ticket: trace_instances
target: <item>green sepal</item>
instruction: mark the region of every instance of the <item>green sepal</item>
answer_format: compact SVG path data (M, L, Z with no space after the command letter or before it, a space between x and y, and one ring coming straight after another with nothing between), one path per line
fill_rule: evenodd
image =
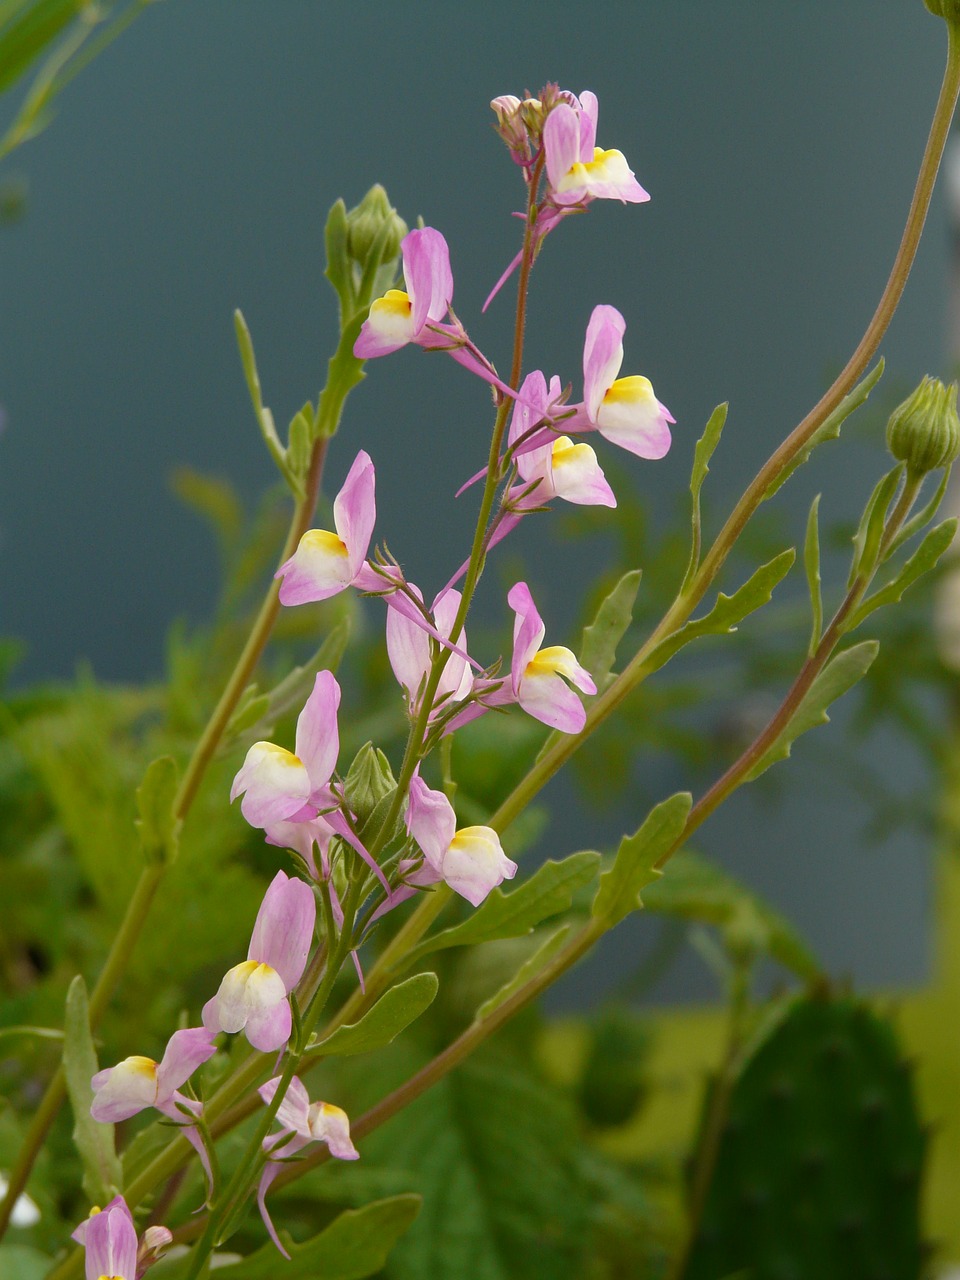
M327 217L324 236L327 262L324 274L336 292L340 303L341 327L356 309L353 282L352 266L347 247L348 235L347 213L345 203L341 197L333 204Z
M826 709L850 689L864 676L876 657L880 645L874 640L867 640L838 653L825 667L816 678L787 725L761 758L745 776L743 781L753 781L774 764L789 757L793 742L810 729L829 722L829 716Z
M428 953L455 946L471 945L529 934L542 921L569 909L575 893L592 881L600 861L600 855L592 850L571 855L559 862L548 860L528 879L510 893L505 893L498 887L492 890L480 907L461 923L444 930L425 940L405 959L405 963L414 963Z
M958 523L957 518L950 518L926 533L915 552L903 565L892 581L864 600L854 612L847 628L851 631L876 609L898 602L908 587L935 567L941 557L949 548L954 539Z
M796 557L795 549L788 548L757 569L745 583L730 596L720 592L714 605L708 614L690 621L654 649L647 661L647 668L651 672L660 668L683 647L692 641L706 635L730 633L750 614L769 602L776 587L791 569Z
M384 1047L392 1042L398 1034L419 1017L435 999L439 986L436 974L428 972L417 974L389 989L357 1023L341 1026L324 1039L310 1046L310 1053L318 1056L343 1056L367 1053Z
M644 895L644 907L649 911L713 925L725 931L736 924L745 907L749 908L762 929L762 950L803 979L813 981L823 972L805 940L788 920L761 898L730 875L712 860L684 849L671 859L670 874L649 885Z
M795 471L808 460L815 449L824 442L838 438L843 423L850 414L864 403L884 372L884 361L882 357L876 365L842 401L814 433L804 446L779 473L764 492L763 501L769 500Z
M314 434L314 414L312 404L308 401L291 420L288 430L288 443L286 453L287 463L291 471L301 482L305 482L310 463Z
M617 649L632 621L634 607L641 579L641 570L637 569L624 574L602 601L591 623L583 629L579 661L589 671L595 682L598 692L602 692L614 679L613 670Z
M598 890L592 905L592 915L610 929L625 917L642 906L640 891L663 874L656 865L681 837L692 805L692 795L682 791L668 798L653 809L637 832L622 839L612 866L601 874Z
M817 494L813 500L809 511L804 543L804 566L810 599L812 620L810 641L808 647L808 657L813 655L821 639L823 615L821 584L820 551L818 512L821 494Z
M94 1096L91 1080L99 1068L90 1028L87 992L82 976L76 975L67 992L63 1052L64 1075L74 1114L73 1140L84 1166L83 1189L90 1203L104 1204L119 1192L123 1185L121 1164L115 1150L113 1125L95 1122L89 1112Z
M511 979L501 987L477 1009L473 1022L480 1023L486 1020L501 1006L532 979L538 975L560 950L568 937L572 926L564 924L548 936L523 963Z
M869 580L877 568L880 556L880 548L889 510L904 474L904 466L900 463L878 481L865 507L853 539L854 553L847 585L849 589L859 575Z
M701 490L709 469L709 463L718 444L727 418L728 404L723 402L714 409L696 446L690 484L692 504L692 532L690 557L681 588L682 595L699 567L701 544Z
M151 761L135 794L139 816L135 821L143 856L147 862L171 865L178 855L181 820L175 816L175 803L179 782L179 771L176 761L170 756L163 756Z

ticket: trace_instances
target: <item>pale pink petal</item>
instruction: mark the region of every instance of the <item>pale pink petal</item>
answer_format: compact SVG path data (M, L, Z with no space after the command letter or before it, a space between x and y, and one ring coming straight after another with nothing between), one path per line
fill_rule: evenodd
M491 828L484 826L474 826L458 830L443 860L443 878L450 887L474 906L479 906L493 888L502 883L505 878L514 878L518 865L504 855L497 833Z
M373 301L353 348L353 355L362 360L388 355L411 342L416 335L413 320L413 310L410 296L404 291L391 289L381 298Z
M253 744L248 750L244 763L234 779L230 795L231 801L242 793L241 812L250 825L260 828L291 817L308 799L311 789L309 776L302 762L294 754L270 742L261 741Z
M115 1200L103 1210L87 1220L84 1238L86 1274L89 1280L97 1280L101 1277L108 1277L112 1280L136 1280L137 1250L137 1235L130 1212L124 1202L117 1204Z
M514 641L511 671L513 694L517 697L525 669L537 651L545 634L545 627L534 603L527 584L521 581L513 586L507 596L508 603L516 614L514 629Z
M449 657L438 684L437 694L438 698L450 697L458 701L467 696L473 684L473 677L468 663L461 654L454 652ZM443 636L450 637L462 599L460 591L446 588L434 601L432 611L437 628ZM458 636L458 645L465 651L467 644L466 629L462 628Z
M607 199L617 199L625 203L642 203L650 200L650 194L640 185L622 153L613 149L600 152L584 170L584 189L588 198Z
M252 960L247 960L229 970L223 979L214 1001L206 1003L202 1012L203 1025L209 1029L215 1028L233 1034L243 1029L250 1018L281 1005L286 1007L286 991L282 978L271 966Z
M176 1090L205 1062L216 1052L212 1034L206 1027L180 1029L170 1037L157 1071L158 1093L158 1104L162 1103Z
M375 470L371 459L365 451L360 450L334 502L334 521L337 532L347 550L351 580L355 578L366 557L376 519L375 490Z
M589 419L595 423L601 402L616 378L623 360L622 340L626 326L623 316L615 307L601 304L594 308L586 332L583 363L584 371L584 402Z
M543 142L546 158L547 175L550 186L556 189L572 168L580 159L580 124L577 111L566 102L559 102L549 113L543 127Z
M312 889L300 879L287 877L283 871L278 871L266 892L257 916L248 953L248 960L268 965L279 974L287 993L292 990L303 973L313 939L316 911L316 900Z
M245 1028L246 1037L252 1046L262 1052L273 1052L284 1047L290 1039L292 1027L292 1015L288 1001L284 1000L274 1006L256 1010L249 1016Z
M95 1121L103 1123L116 1123L131 1117L146 1108L155 1106L158 1093L157 1065L154 1060L141 1056L132 1056L123 1060L115 1066L97 1073L91 1082L95 1095L89 1112Z
M339 741L337 715L342 692L332 672L323 670L316 675L313 689L298 718L296 732L295 755L303 764L308 774L311 793L326 786L332 776L339 753Z
M547 674L529 674L521 682L518 699L520 706L534 718L555 729L572 734L581 732L585 724L586 712L578 696L559 675Z
M591 91L583 91L579 96L580 107L579 134L580 159L585 162L592 159L596 143L599 107L596 95Z
M359 1153L351 1141L348 1115L340 1108L326 1102L316 1102L310 1106L310 1129L315 1140L325 1141L332 1155L339 1159L352 1160L359 1158Z
M456 828L456 818L452 805L443 793L430 789L416 771L412 777L408 794L408 806L406 818L407 830L423 852L426 860L434 870L442 874L443 858L454 836Z
M88 1229L94 1218L102 1214L106 1214L115 1210L125 1213L130 1220L132 1225L133 1220L125 1201L121 1195L117 1195L101 1209L92 1211L90 1215L79 1224L71 1234L71 1238L79 1244L85 1246Z
M550 480L556 496L575 504L617 507L616 499L597 461L596 455L590 446L582 443L576 445L567 437L559 437L549 451Z
M647 378L636 375L615 380L603 397L596 418L598 430L610 442L648 460L660 459L668 452L671 442L669 424L675 421L665 406L658 401Z
M304 533L293 556L282 565L274 577L283 579L278 593L281 604L291 606L322 601L346 589L351 583L356 573L347 546L341 537L329 531L313 529Z
M453 294L453 280L447 243L441 233L434 228L426 227L409 232L401 243L404 277L413 307L412 317L414 334L418 337L427 321L440 322L446 316Z
M289 1260L290 1256L282 1244L265 1203L265 1196L271 1184L282 1170L282 1164L268 1161L264 1168L258 1187L257 1196L257 1203L262 1220L272 1241L283 1257Z
M396 609L388 609L386 624L386 641L388 656L395 678L407 691L409 700L412 705L430 664L430 642L425 630L404 613ZM422 594L414 584L408 584L411 591L422 601Z
M294 1131L304 1137L311 1138L308 1113L310 1101L307 1091L299 1077L293 1076L276 1114L276 1119L283 1127ZM258 1088L259 1094L265 1105L270 1105L282 1077L276 1076Z

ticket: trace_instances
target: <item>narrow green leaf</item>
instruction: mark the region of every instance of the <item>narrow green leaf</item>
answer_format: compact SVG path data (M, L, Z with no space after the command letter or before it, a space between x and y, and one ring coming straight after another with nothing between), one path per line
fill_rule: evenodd
M881 358L877 364L843 400L818 429L803 448L781 471L763 494L763 501L769 500L798 468L807 461L813 452L820 444L839 437L841 427L846 418L866 401L870 393L883 374L885 361Z
M622 839L612 867L601 875L598 890L592 906L592 914L611 928L633 911L641 907L640 891L662 874L656 865L681 836L692 804L691 793L681 792L670 797L655 807L635 834Z
M690 558L681 589L685 589L699 567L701 544L701 490L709 469L709 462L719 442L728 412L728 403L722 403L714 409L696 446L690 484L692 503L692 537Z
M792 744L802 734L815 727L829 722L827 708L851 688L864 676L877 655L879 643L869 639L837 654L814 681L788 724L774 743L745 777L745 781L753 781L774 764L790 755Z
M889 508L904 473L904 467L901 463L881 478L876 485L865 507L853 539L854 551L847 586L851 587L859 574L869 578L877 567L881 542Z
M569 935L571 928L570 924L564 924L548 936L544 942L526 959L512 978L478 1008L474 1021L478 1023L486 1020L494 1012L539 973L560 950Z
M64 1075L75 1118L73 1138L84 1167L83 1186L87 1198L92 1202L103 1204L114 1196L122 1187L121 1165L115 1151L113 1125L98 1123L91 1118L90 1109L94 1096L91 1081L99 1068L90 1030L87 994L83 978L78 974L70 984L66 1001L63 1058Z
M808 655L812 656L821 639L823 615L821 585L819 531L818 518L820 497L818 493L812 502L809 513L804 544L804 564L811 605L812 624Z
M851 631L875 610L899 601L906 590L921 577L934 568L942 556L949 548L954 539L958 523L957 518L950 518L927 532L914 553L903 565L892 581L864 600L852 616L849 625Z
M256 685L250 685L244 693L228 725L228 733L233 734L241 733L253 727L270 711L270 695L260 693Z
M290 421L288 432L287 460L290 468L299 478L305 479L309 467L313 438L314 413L312 405L308 402Z
M286 452L279 438L271 410L263 404L261 386L251 334L241 311L237 308L234 313L234 319L237 342L250 397L260 431L266 445L277 466L288 482L295 487L293 475L287 463Z
M648 911L711 924L723 928L733 922L745 906L751 908L754 916L762 924L764 935L764 951L805 980L814 980L822 971L807 943L790 922L760 897L729 874L713 861L685 849L671 859L670 874L649 885L644 895L644 906Z
M325 228L326 268L324 273L336 292L340 303L341 326L355 309L351 266L347 249L348 228L345 202L339 198L330 209Z
M151 762L136 793L139 817L135 821L144 857L147 861L170 864L176 859L179 849L180 820L175 817L174 804L179 782L179 771L175 760L169 756L162 756Z
M357 1023L342 1026L310 1049L321 1055L352 1055L370 1052L390 1044L399 1033L423 1013L434 1000L438 989L438 979L434 973L420 973L389 989Z
M796 557L795 549L789 548L758 568L744 584L730 597L720 591L712 610L702 617L692 620L666 639L653 651L648 660L649 670L654 671L661 667L683 647L694 640L710 634L725 634L734 630L744 618L770 601L773 591L790 570Z
M617 648L630 625L641 578L641 570L633 570L624 574L601 603L592 623L584 629L581 643L580 662L591 674L597 686L598 692L602 692L612 681Z
M574 893L589 883L596 873L600 858L599 853L587 851L574 854L559 862L548 860L527 880L507 895L498 887L490 893L482 905L464 921L425 940L411 955L410 964L430 952L453 946L469 945L528 934L545 919L569 909Z
M420 1195L406 1194L370 1203L359 1209L344 1211L324 1231L302 1244L296 1244L285 1231L280 1233L290 1259L279 1263L276 1247L270 1242L242 1262L219 1269L222 1280L277 1280L281 1276L286 1280L361 1280L380 1271L396 1242L410 1227L419 1213L422 1201Z
M78 15L84 6L84 0L34 0L34 3L18 5L18 12L0 29L0 94L16 82L31 64L60 34Z

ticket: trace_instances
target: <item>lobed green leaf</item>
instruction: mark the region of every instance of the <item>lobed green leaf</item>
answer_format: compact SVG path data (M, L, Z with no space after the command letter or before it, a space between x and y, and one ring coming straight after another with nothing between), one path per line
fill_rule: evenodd
M637 832L622 839L612 866L601 875L598 890L592 906L592 915L603 922L608 929L620 922L624 917L643 905L640 899L640 891L662 875L656 864L673 846L681 836L692 805L692 795L682 791L662 802L653 809Z
M690 484L692 503L692 537L690 558L681 589L683 591L695 574L699 566L701 543L701 490L709 469L709 462L719 442L728 412L728 403L722 403L714 409L696 446Z
M613 670L617 649L632 621L634 607L641 578L641 569L626 572L601 603L592 623L584 628L580 653L580 662L591 674L596 684L598 692L602 692L614 679Z
M561 949L570 932L571 926L565 923L548 936L545 940L523 963L514 975L477 1009L474 1022L484 1022L496 1010L540 972Z
M179 851L179 836L181 823L175 816L174 807L179 781L179 769L172 756L161 756L150 763L136 792L137 805L139 816L135 821L143 854L147 861L169 864L175 860Z
M310 1048L317 1056L352 1055L370 1052L390 1044L397 1035L421 1015L434 1000L438 989L438 979L434 973L419 973L389 989L357 1023L341 1026L325 1039Z
M123 1185L121 1165L114 1148L114 1125L98 1123L89 1115L94 1096L91 1080L98 1070L98 1063L90 1029L87 993L82 976L77 975L70 984L66 1001L63 1056L63 1066L67 1089L74 1113L73 1139L84 1166L83 1188L90 1202L102 1204L112 1198Z

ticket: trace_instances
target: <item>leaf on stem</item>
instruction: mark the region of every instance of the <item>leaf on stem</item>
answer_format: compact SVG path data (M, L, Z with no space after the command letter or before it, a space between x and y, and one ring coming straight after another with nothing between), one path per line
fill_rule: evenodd
M592 623L584 628L581 645L580 662L591 674L596 684L598 692L602 692L612 681L617 648L630 625L641 578L641 569L625 573L601 603Z
M859 575L869 580L877 568L883 536L889 510L905 470L903 464L899 464L878 481L865 507L853 539L854 551L847 585L849 589Z
M177 859L181 822L175 815L174 807L179 781L179 769L172 756L163 756L151 761L135 794L139 816L135 821L142 851L146 862L170 865Z
M850 414L864 403L884 372L884 361L882 357L877 364L841 402L813 434L801 450L789 461L764 492L762 501L769 500L798 468L807 461L815 449L824 442L838 438L843 423Z
M828 707L850 689L864 676L877 655L879 644L874 640L867 640L837 654L818 675L802 700L789 722L760 759L744 777L744 781L753 781L774 764L789 757L793 742L804 733L815 727L829 722Z
M912 556L903 565L892 581L865 599L851 617L848 629L852 630L876 609L898 602L908 587L934 568L942 556L949 548L954 539L958 523L957 518L950 518L927 533Z
M692 804L692 795L682 791L662 802L653 809L637 832L622 839L612 866L601 875L598 890L592 906L592 914L609 930L626 916L641 907L640 891L663 874L656 865L679 839L684 829Z
M548 936L545 940L523 963L511 979L477 1009L474 1021L478 1023L485 1021L502 1005L533 978L538 975L549 962L560 950L569 935L571 926L565 923Z
M692 503L692 537L690 558L681 589L681 595L699 568L701 544L701 490L709 469L709 462L719 442L728 412L728 403L722 403L714 409L696 446L690 484Z
M813 500L809 512L804 544L804 565L810 598L812 621L810 642L808 648L808 657L813 655L821 639L823 615L821 584L819 526L818 520L820 493Z
M650 673L660 668L683 647L692 641L708 634L726 634L732 631L750 614L769 602L776 587L790 570L796 557L795 549L789 548L758 568L742 586L730 596L720 592L714 605L708 614L690 621L663 641L651 654L646 664Z
M410 956L409 963L413 963L427 953L453 946L470 945L529 934L543 920L569 909L574 894L594 878L601 856L592 850L574 854L559 862L548 860L528 879L510 893L504 893L500 887L493 889L482 905L463 922L426 939Z
M91 1080L99 1068L90 1029L87 992L82 976L77 975L70 984L66 1001L63 1058L64 1075L75 1118L73 1138L84 1167L83 1189L90 1202L102 1204L112 1198L123 1185L121 1166L114 1147L114 1125L95 1122L89 1113L94 1096Z
M434 973L420 973L389 989L358 1022L340 1027L324 1040L311 1047L311 1052L321 1056L338 1055L342 1056L366 1053L383 1047L391 1043L397 1035L422 1014L434 1000L438 989L438 979Z
M368 1204L359 1209L344 1211L323 1231L302 1244L295 1243L285 1231L279 1233L289 1254L289 1261L279 1261L276 1247L270 1242L238 1264L221 1268L222 1280L276 1280L281 1275L286 1280L361 1280L380 1271L397 1240L409 1229L420 1211L422 1198L415 1194L405 1194Z

